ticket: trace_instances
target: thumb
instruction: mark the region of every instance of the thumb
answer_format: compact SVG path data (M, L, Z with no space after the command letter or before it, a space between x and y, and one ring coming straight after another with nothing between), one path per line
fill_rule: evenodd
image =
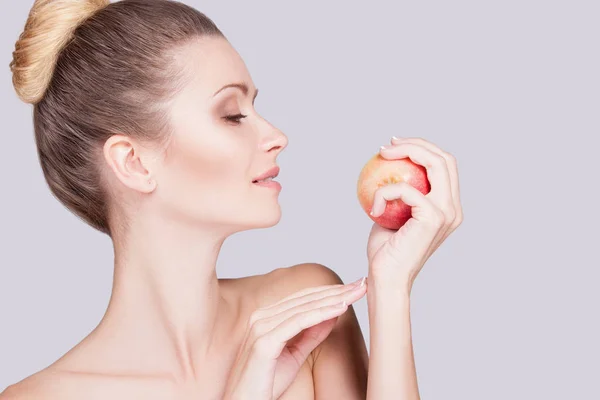
M301 333L293 343L288 343L288 347L290 351L295 357L298 360L305 360L314 349L326 339L333 329L339 317L334 317L304 330Z

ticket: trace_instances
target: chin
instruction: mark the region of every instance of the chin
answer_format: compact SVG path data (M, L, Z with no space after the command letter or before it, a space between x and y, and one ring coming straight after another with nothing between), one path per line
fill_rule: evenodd
M275 205L267 209L265 209L260 212L255 213L252 221L249 221L249 229L253 229L268 228L277 225L281 219L281 209L279 205Z
M278 224L281 219L281 215L282 215L281 209L279 205L277 205L272 209L271 209L269 215L265 215L263 221L266 225L266 227L270 227L275 225Z

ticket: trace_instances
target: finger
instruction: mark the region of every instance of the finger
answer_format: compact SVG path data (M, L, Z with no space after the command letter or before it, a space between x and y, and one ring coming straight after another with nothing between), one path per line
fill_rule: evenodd
M453 208L452 193L449 174L445 159L441 156L421 146L411 143L403 143L389 147L385 147L380 150L381 157L391 160L408 157L413 162L426 168L427 172L427 177L431 184L431 190L428 196L432 198L438 207L444 211L451 207Z
M311 310L296 314L292 317L282 322L273 329L257 339L253 346L253 354L268 359L276 359L281 353L288 340L289 340L304 330L327 320L337 317L345 312L348 308L348 304L345 302Z
M455 212L455 218L459 224L462 219L462 208L460 198L460 189L457 164L456 158L451 154L441 149L436 145L420 137L398 138L392 137L391 144L395 145L403 143L412 143L420 145L445 158L448 168L453 201Z
M334 317L334 318L327 320L306 329L301 333L298 339L291 344L288 342L288 348L294 357L295 359L304 361L316 347L324 341L331 332L335 326L339 317Z
M292 318L296 315L309 311L341 303L343 300L348 304L352 304L361 298L366 294L367 285L365 284L348 291L333 295L307 302L301 303L295 306L287 308L276 314L254 321L251 328L252 336L259 337L272 330L284 321Z
M331 288L308 293L298 296L290 298L283 302L279 302L266 308L259 310L259 313L266 316L279 314L284 311L297 306L303 304L326 298L330 298L353 290L358 287L363 285L365 278L362 278L350 284L338 286Z
M411 185L406 182L400 182L398 183L386 185L379 188L375 191L373 200L372 215L376 217L382 214L385 210L387 201L400 200L411 207L411 213L412 217L420 221L427 222L433 222L437 223L443 217L442 213L429 198Z
M244 339L244 348L247 344L249 340L251 345L256 338L271 330L286 318L289 318L290 314L285 315L281 313L296 305L300 304L301 301L306 302L305 296L313 296L312 301L317 300L326 294L330 296L341 293L347 292L349 287L354 286L352 285L325 285L317 287L307 288L313 290L325 288L324 290L314 292L307 295L291 299L286 302L280 302L268 309L261 309L257 310L251 315L249 323L250 327ZM310 292L308 290L302 290L294 294ZM366 278L355 282L366 282ZM338 299L338 303L343 301L343 297ZM357 299L348 298L349 301L354 301ZM330 301L322 304L334 304ZM314 302L312 308L315 308Z
M366 283L361 286L357 286L351 289L338 293L334 293L328 296L322 297L315 297L314 299L307 301L301 301L301 299L296 299L287 303L282 304L279 312L263 320L264 324L271 324L272 326L276 326L284 320L290 318L294 315L308 310L320 308L325 306L334 305L345 301L349 304L354 303L366 294Z
M280 304L296 298L302 297L313 293L324 292L331 290L345 290L352 286L361 281L361 279L357 280L348 284L342 284L324 285L312 287L305 288L293 293L282 299L264 308L269 309L276 306Z
M338 317L336 317L325 321L306 329L299 335L292 340L287 342L286 346L289 351L288 356L297 363L298 368L304 363L314 349L327 338L333 329L337 321ZM289 386L289 378L277 373L273 383L273 392L278 393L282 392ZM258 368L264 368L261 364Z

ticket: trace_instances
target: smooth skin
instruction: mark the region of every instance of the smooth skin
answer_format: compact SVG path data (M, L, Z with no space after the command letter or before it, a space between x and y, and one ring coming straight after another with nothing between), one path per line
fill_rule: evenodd
M433 191L425 197L401 184L381 188L376 194L374 213L383 212L386 199L399 198L413 206L413 218L397 233L373 226L367 245L368 278L345 286L337 274L322 264L307 263L281 268L266 274L233 279L217 279L216 260L225 239L239 231L274 226L281 217L277 191L252 184L252 179L276 164L276 158L288 143L287 137L254 110L255 87L241 57L225 39L201 39L183 47L178 60L189 81L169 106L175 132L165 152L122 135L111 136L103 147L105 177L120 208L114 223L118 226L120 216L127 215L128 227L114 234L115 273L111 298L104 317L92 332L54 364L7 388L0 399L223 399L299 399L418 399L418 394L410 334L409 297L414 278L429 256L461 222L456 165L453 158L430 143L417 138L395 143L381 154L390 158L413 157L428 168ZM364 339L351 305L367 295L372 353L369 361ZM214 93L232 82L245 82L248 92L232 87Z
M408 158L412 161L425 167L432 188L426 196L405 182L385 186L378 189L375 194L372 215L379 216L384 211L386 201L399 199L411 207L411 217L397 232L373 224L367 244L367 255L369 263L369 290L367 295L370 331L370 354L367 399L420 399L413 355L410 319L410 295L415 278L431 255L462 222L463 214L460 199L457 163L455 157L422 138L393 138L390 146L382 147L380 153L383 158L390 159Z

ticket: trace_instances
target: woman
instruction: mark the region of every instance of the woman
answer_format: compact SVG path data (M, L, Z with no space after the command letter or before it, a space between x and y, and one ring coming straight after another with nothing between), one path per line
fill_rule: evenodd
M263 180L277 175L276 158L287 145L287 137L252 109L257 91L241 58L210 19L182 3L163 0L125 0L110 4L107 0L36 0L16 47L11 65L14 86L21 99L34 105L34 125L41 166L54 196L88 224L112 237L115 259L114 289L105 315L93 332L49 367L5 389L0 399L315 399L419 399L410 334L409 297L415 276L432 253L462 221L455 158L421 138L395 139L380 154L389 159L408 157L427 168L432 191L425 196L407 184L393 184L377 190L372 215L383 214L387 200L400 199L413 207L413 217L397 232L373 225L367 246L368 279L345 285L335 273L323 265L306 263L240 279L217 279L215 267L221 245L227 237L239 231L272 226L279 222L278 184ZM351 304L367 294L371 347L370 359Z

